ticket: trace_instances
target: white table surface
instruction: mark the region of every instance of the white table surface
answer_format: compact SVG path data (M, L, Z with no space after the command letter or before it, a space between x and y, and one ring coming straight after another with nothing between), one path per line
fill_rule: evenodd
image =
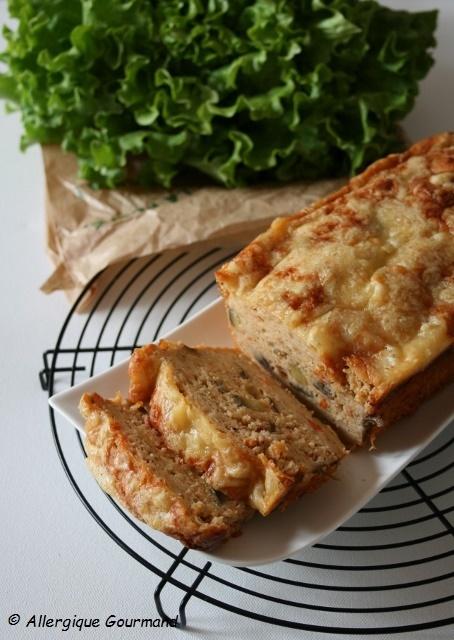
M0 403L2 414L2 437L0 473L0 495L1 519L0 638L122 638L144 638L158 632L160 637L184 638L223 637L316 638L315 634L274 627L240 617L195 600L190 605L191 629L184 632L173 629L148 631L103 629L61 632L50 629L28 629L21 623L14 627L7 624L7 617L16 612L26 619L34 613L58 617L105 617L111 613L125 617L149 617L155 615L152 597L153 577L112 543L84 510L66 480L52 443L46 394L40 388L38 377L43 350L52 347L68 309L68 303L61 293L46 297L38 288L50 272L50 265L44 251L43 171L38 147L31 148L24 155L17 150L21 127L18 115L0 114L0 209L3 223L0 237L2 308L0 315L0 333L2 340ZM454 127L452 113L454 102L454 2L450 0L401 1L386 4L403 8L423 9L438 6L441 10L438 33L437 64L424 82L415 109L404 124L413 139ZM414 635L420 638L452 638L454 630L446 627ZM5 1L0 0L0 24L6 20Z

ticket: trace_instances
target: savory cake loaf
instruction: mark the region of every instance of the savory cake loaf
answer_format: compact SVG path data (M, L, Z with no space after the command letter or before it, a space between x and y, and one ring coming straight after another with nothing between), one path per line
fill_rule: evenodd
M269 370L335 426L347 440L360 444L369 439L373 442L377 431L414 409L440 386L454 379L454 134L446 133L421 141L402 154L390 156L375 163L341 190L293 216L276 219L270 228L218 271L217 280L225 300L232 333L237 345Z
M159 433L150 425L146 411L140 407L131 406L120 399L107 400L96 394L84 394L80 402L80 410L86 421L86 448L88 465L102 489L116 499L135 516L154 528L178 539L190 548L210 548L239 533L241 525L253 512L242 503L219 496L197 473L166 448Z
M265 515L283 501L288 501L313 488L330 476L346 450L331 428L321 423L290 393L255 363L235 349L202 347L191 348L179 343L161 342L135 350L129 365L130 388L129 397L132 402L149 402L150 422L161 432L168 447L181 455L186 462L194 466L212 486L233 498L248 500L250 505Z

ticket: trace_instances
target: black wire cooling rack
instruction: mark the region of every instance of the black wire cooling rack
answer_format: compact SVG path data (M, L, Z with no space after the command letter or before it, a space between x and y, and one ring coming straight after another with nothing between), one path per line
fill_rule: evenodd
M447 639L453 636L454 566L454 438L452 425L416 460L358 514L324 541L294 558L257 568L232 568L205 561L200 555L135 521L93 483L88 484L84 463L85 453L81 436L50 409L50 422L56 449L69 481L88 512L118 546L159 579L153 598L160 616L169 621L178 614L179 626L186 627L186 610L189 600L194 597L235 614L266 623L320 634L347 635L373 635L421 632L424 638L435 637L428 630L439 628ZM40 373L41 386L51 395L106 369L127 356L138 345L155 340L213 300L217 294L212 272L229 257L229 250L215 249L170 253L130 261L93 278L74 304L63 324L54 347L43 354L44 367ZM90 312L83 316L75 311L87 292L97 289ZM171 598L164 598L168 589L173 589Z

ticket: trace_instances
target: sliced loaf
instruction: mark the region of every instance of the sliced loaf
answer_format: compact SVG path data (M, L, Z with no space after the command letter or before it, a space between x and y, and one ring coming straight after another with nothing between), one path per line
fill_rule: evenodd
M102 489L113 497L138 518L157 530L176 538L191 548L211 548L239 533L242 522L253 513L244 504L219 496L192 468L181 462L175 454L166 448L159 433L150 425L147 414L140 406L133 407L120 399L107 400L96 394L83 394L79 408L86 421L86 448L88 465Z
M263 515L270 513L279 503L286 502L311 489L330 476L345 452L343 445L331 428L322 423L286 389L253 362L236 349L203 347L191 348L181 344L163 341L136 350L131 358L129 371L130 381L129 399L133 402L149 403L150 421L162 434L168 447L179 453L185 461L196 468L212 486L233 498L246 500Z

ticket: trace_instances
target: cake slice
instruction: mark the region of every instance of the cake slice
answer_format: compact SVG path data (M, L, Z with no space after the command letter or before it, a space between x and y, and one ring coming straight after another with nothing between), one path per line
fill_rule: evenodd
M86 438L85 443L88 465L100 486L136 517L152 527L179 540L188 547L206 549L211 548L240 532L241 524L253 513L245 504L219 496L192 468L181 462L175 454L166 448L159 433L150 425L147 414L141 407L134 407L119 399L107 400L96 394L84 394L80 402L80 410L86 421Z
M335 426L344 439L359 444L373 441L378 431L414 409L426 398L454 378L454 133L445 133L419 142L403 154L390 156L375 163L341 190L293 216L276 219L270 228L219 270L216 277L226 303L232 334L237 345L269 370Z
M162 341L136 350L131 357L129 370L130 384L129 398L133 402L149 402L150 421L161 433L168 447L180 454L186 462L196 468L213 488L234 498L246 500L263 515L268 515L280 502L286 502L315 487L330 475L346 451L333 430L322 423L286 389L248 358L235 349L202 347L191 348L182 344Z

